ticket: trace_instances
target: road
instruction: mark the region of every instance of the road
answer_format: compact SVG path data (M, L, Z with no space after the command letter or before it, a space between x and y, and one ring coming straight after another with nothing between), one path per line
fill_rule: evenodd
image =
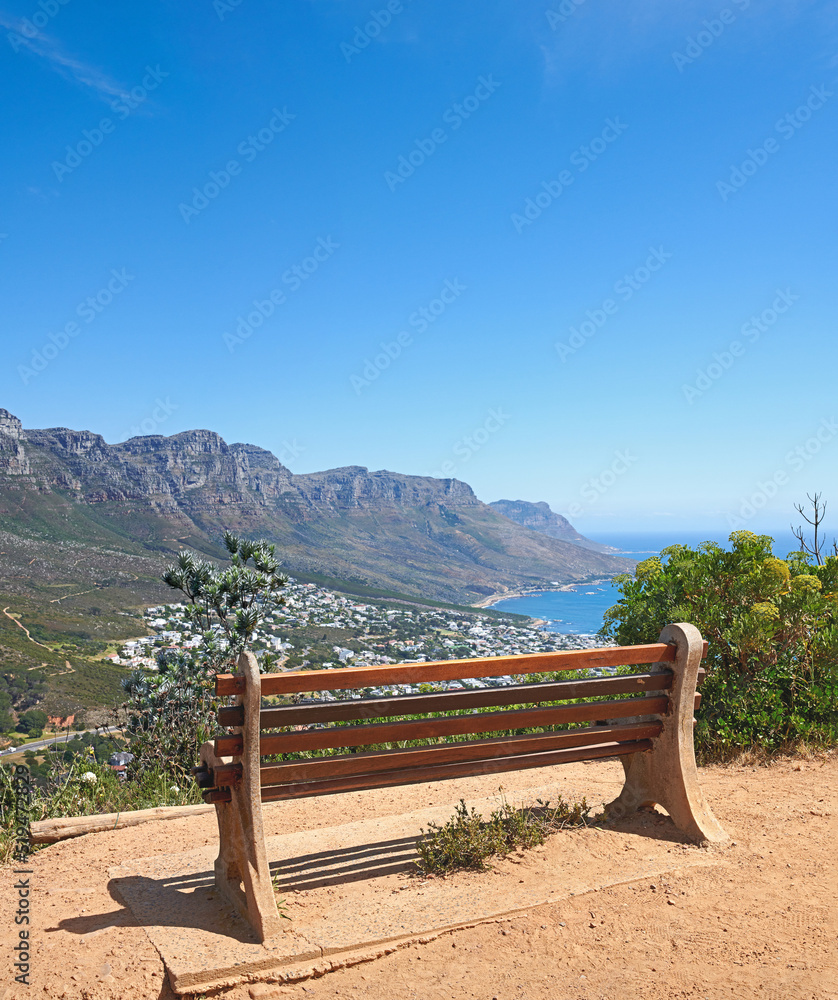
M22 753L28 750L38 750L59 742L66 742L77 736L81 736L86 732L94 733L103 731L100 726L100 729L91 729L66 733L59 736L49 738L0 751L0 757L16 753ZM106 727L104 735L110 734L111 732L116 733L121 731L113 727Z

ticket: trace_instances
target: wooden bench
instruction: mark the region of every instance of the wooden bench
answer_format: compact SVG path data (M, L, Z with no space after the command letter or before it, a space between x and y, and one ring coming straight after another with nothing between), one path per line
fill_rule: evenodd
M216 885L226 899L249 921L261 940L281 930L264 841L261 802L441 780L619 756L626 772L623 791L605 810L611 821L642 807L659 803L688 837L699 842L727 840L698 788L693 742L696 685L706 646L694 625L678 624L665 627L657 644L562 652L260 675L254 655L245 652L238 661L239 674L219 674L216 679L216 694L235 698L235 704L218 710L219 725L233 732L201 747L201 765L195 771L205 801L215 803L221 848L215 864ZM645 670L631 674L377 697L262 708L262 697L429 683L650 664ZM262 756L341 750L334 756L263 763ZM358 748L424 740L421 746L353 752ZM490 734L533 729L541 732L501 736ZM443 742L447 737L477 737L461 742ZM636 696L617 700L592 700L616 695Z

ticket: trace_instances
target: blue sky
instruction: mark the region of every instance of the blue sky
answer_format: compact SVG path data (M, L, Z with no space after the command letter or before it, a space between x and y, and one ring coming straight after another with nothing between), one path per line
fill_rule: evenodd
M504 2L458 5L422 0L381 3L151 0L118 6L92 0L4 0L0 9L2 109L4 207L0 216L0 266L5 357L1 403L31 428L61 425L98 431L108 440L202 427L271 449L296 473L352 464L464 479L482 499L546 500L584 530L786 528L808 490L838 499L838 408L835 404L835 163L838 111L837 4L797 2Z

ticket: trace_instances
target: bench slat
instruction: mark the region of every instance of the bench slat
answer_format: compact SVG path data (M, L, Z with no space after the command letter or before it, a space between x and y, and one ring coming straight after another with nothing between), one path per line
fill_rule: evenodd
M315 795L419 783L483 774L498 773L636 753L652 749L652 740L641 740L499 758L484 759L444 765L411 768L379 774L351 775L332 779L266 787L262 793L263 801L298 798Z
M373 687L391 684L433 682L515 674L525 674L567 670L604 668L624 665L673 662L675 658L675 646L666 642L622 647L602 647L594 649L414 663L373 667L352 667L323 670L292 671L278 674L266 674L261 676L261 691L263 695L289 694L328 690ZM231 695L242 693L244 681L241 675L217 674L216 679L216 694Z
M405 695L302 706L293 706L263 709L260 714L260 728L264 730L291 725L355 720L542 702L670 689L672 685L672 671L617 677L517 685L460 692L441 692L422 695ZM219 724L225 725L223 708L219 713ZM241 721L227 724L242 725Z
M590 722L602 719L612 719L661 714L667 710L669 700L666 695L607 702L594 702L555 707L468 714L452 717L412 720L401 722L318 729L260 737L260 755L370 745L391 742L430 739L442 736L474 734L515 729L553 726L564 723ZM214 743L217 756L241 755L243 743L240 735L218 737Z
M391 786L413 784L464 777L479 774L497 773L620 756L646 751L652 748L652 739L634 741L539 753L521 756L498 758L428 767L418 767L380 774L366 774L319 781L302 782L265 788L262 792L262 801L275 801ZM229 788L217 788L203 793L204 802L230 802L232 797Z
M390 750L329 757L316 760L291 761L279 764L266 763L261 765L260 781L263 788L275 784L401 769L411 767L482 759L632 740L656 738L662 730L661 722L594 727L558 733L548 733L532 736L510 736L492 740L484 739L454 744L433 745L405 750ZM242 764L216 766L213 771L214 788L237 784L241 780Z

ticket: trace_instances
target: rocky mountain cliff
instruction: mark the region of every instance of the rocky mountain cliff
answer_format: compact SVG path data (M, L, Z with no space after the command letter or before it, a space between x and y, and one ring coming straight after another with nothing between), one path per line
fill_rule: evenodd
M497 512L523 526L542 533L551 537L571 542L595 552L606 553L613 553L619 551L613 547L596 542L580 534L564 516L554 512L546 502L531 502L519 500L498 500L488 504Z
M5 473L16 475L26 474L30 471L21 439L23 432L20 420L5 410L0 408L0 474Z
M146 436L109 446L99 434L62 428L24 430L16 417L0 409L0 529L40 539L120 549L134 553L173 552L186 545L212 555L221 555L220 540L224 529L277 542L283 564L289 572L306 572L465 604L515 588L588 579L626 571L629 561L589 550L515 522L477 498L469 486L459 480L412 476L354 466L301 475L292 474L271 452L249 444L229 444L209 430L188 431L168 437Z

